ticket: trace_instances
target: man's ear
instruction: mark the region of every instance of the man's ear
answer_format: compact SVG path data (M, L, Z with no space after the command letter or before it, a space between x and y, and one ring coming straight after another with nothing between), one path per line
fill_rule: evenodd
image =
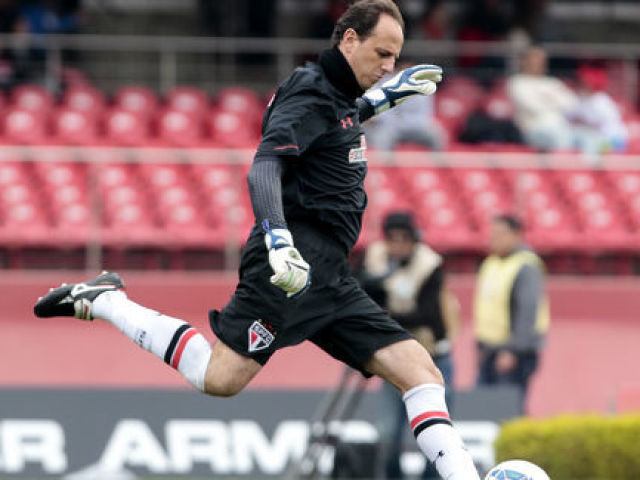
M358 35L356 31L352 28L348 28L344 33L341 41L339 46L342 51L344 55L350 55L359 42L360 40Z

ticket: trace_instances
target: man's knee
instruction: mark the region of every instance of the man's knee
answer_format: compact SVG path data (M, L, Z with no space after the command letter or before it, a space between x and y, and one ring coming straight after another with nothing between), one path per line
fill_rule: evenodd
M205 376L204 389L204 393L214 396L223 397L231 397L241 392L261 368L260 364L254 360L240 355L224 344L219 341L213 347L211 356Z
M223 397L231 397L236 395L242 391L247 384L236 381L238 380L230 379L222 380L213 378L215 379L206 380L204 393L212 396Z
M444 385L443 375L434 363L427 351L416 341L412 339L387 346L376 352L367 367L370 372L380 376L394 385L403 392L422 384L432 383Z

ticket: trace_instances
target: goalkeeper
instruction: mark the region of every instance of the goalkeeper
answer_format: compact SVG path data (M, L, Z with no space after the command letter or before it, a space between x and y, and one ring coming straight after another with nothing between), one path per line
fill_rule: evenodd
M393 0L362 0L351 5L336 24L332 38L333 47L321 53L319 61L295 70L279 87L264 114L262 140L247 178L256 221L243 251L237 288L229 303L220 311L210 311L210 324L219 340L211 347L202 334L183 321L155 312L130 301L122 291L123 285L117 273L105 273L88 282L58 287L39 300L34 309L38 317L68 315L88 320L99 318L109 321L140 346L156 355L181 373L196 388L211 395L230 396L242 391L276 350L310 340L331 355L368 376L379 375L402 391L411 426L420 446L445 480L469 480L478 478L472 462L448 416L442 377L426 350L365 294L349 273L347 257L360 232L362 216L367 200L363 183L367 169L365 144L360 122L397 105L410 95L433 94L441 77L441 68L430 65L413 66L374 90L364 92L393 69L403 43L403 21Z

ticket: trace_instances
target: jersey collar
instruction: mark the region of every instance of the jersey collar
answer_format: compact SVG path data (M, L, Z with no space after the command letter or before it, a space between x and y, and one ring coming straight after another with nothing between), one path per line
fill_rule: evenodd
M319 55L319 64L325 73L330 83L348 97L354 100L363 95L364 91L358 83L352 69L338 48L336 46L325 50Z

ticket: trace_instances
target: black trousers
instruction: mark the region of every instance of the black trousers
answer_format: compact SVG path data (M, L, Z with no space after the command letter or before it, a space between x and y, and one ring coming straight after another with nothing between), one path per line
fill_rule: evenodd
M503 373L497 372L495 368L495 360L500 350L494 347L489 347L479 343L478 348L479 356L478 385L514 385L518 387L520 391L520 413L525 414L525 402L531 377L538 367L539 355L537 351L516 352L517 361L514 369L509 372Z

